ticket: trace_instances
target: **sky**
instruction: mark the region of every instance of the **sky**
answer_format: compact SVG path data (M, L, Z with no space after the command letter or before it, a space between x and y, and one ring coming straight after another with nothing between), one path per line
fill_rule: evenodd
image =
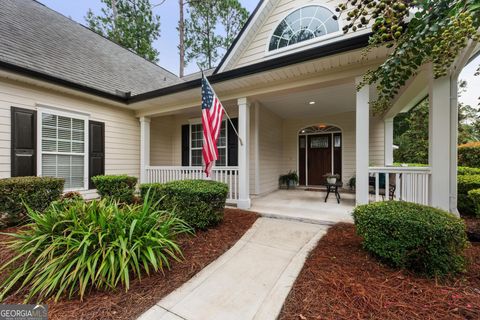
M178 0L166 0L163 4L155 8L155 14L160 15L161 31L160 37L154 44L155 48L160 52L160 57L159 65L178 75L179 64L178 49L178 34L176 29L178 22ZM95 13L99 13L103 3L99 0L38 0L38 1L72 19L80 23L85 24L85 15L90 7ZM477 68L480 64L480 56L464 69L459 78L468 82L467 91L460 96L460 101L471 106L477 106L480 102L478 99L480 95L480 76L475 77L473 76ZM243 6L250 12L254 10L259 0L240 0ZM192 73L199 70L193 62L186 67L185 74ZM151 0L152 4L160 3L163 0Z

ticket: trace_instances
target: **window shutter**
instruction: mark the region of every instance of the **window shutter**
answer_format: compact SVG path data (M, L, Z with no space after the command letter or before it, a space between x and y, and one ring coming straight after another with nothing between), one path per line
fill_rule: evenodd
M182 133L182 145L181 154L182 166L189 166L190 164L190 158L189 160L190 154L190 127L187 123L186 125L182 125L181 129Z
M89 121L89 155L88 153L89 161L89 189L94 189L95 187L91 179L92 177L105 174L105 124L101 122Z
M36 176L36 141L37 137L36 112L37 111L13 107L11 109L11 177L26 176Z
M231 121L232 122L234 126L229 122L228 123L228 142L227 146L228 150L228 166L238 166L238 138L236 133L235 132L234 128L238 130L238 118L232 118Z

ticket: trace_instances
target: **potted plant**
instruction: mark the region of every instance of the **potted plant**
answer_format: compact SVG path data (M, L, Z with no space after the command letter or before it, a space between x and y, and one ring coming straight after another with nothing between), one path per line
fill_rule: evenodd
M340 177L338 174L329 173L324 176L326 179L328 184L335 184Z
M299 178L296 172L297 171L289 171L288 174L281 175L279 178L279 179L280 186L286 186L288 190L289 189L292 187L294 187L298 184L299 180Z

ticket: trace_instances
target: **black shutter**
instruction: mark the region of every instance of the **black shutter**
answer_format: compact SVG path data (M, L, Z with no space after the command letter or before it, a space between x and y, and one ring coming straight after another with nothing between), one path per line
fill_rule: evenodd
M89 155L88 153L89 161L89 189L94 189L95 187L91 179L92 177L105 174L105 127L104 123L100 122L93 121L89 121Z
M227 144L228 152L228 166L238 166L238 138L236 133L235 132L234 128L238 130L238 118L237 118L230 119L234 126L233 128L232 123L228 122L228 140Z
M37 111L13 107L11 109L11 177L26 176L36 176L36 141L37 137L36 132L36 112Z
M186 124L188 125L182 125L181 129L182 133L182 145L181 154L182 162L182 166L189 166L190 164L190 125Z

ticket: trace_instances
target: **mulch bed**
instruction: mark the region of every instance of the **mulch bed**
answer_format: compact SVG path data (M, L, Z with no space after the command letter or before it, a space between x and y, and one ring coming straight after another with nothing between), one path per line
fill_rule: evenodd
M144 277L141 281L133 280L130 285L130 289L127 293L120 288L115 291L105 292L93 291L82 302L78 300L62 300L57 303L47 302L49 310L49 320L60 319L134 319L147 310L165 296L180 286L234 245L252 225L258 217L256 214L234 209L226 209L224 221L218 227L205 231L198 231L195 236L178 239L185 258L183 262L173 262L170 270L166 270L164 274L160 273ZM15 254L7 249L3 243L5 236L0 236L0 261L4 261ZM22 303L22 296L10 296L2 303ZM13 227L2 232L15 232ZM5 278L2 274L0 278Z
M470 241L480 242L480 218L473 217L469 216L462 216L463 220L465 221L467 233L468 236Z
M390 268L380 263L362 249L361 240L355 233L355 227L350 224L337 224L330 229L309 256L285 303L279 319L285 320L330 319L459 319L480 319L480 244L472 244L466 253L470 263L467 272L455 279L440 281L429 279L403 271Z

